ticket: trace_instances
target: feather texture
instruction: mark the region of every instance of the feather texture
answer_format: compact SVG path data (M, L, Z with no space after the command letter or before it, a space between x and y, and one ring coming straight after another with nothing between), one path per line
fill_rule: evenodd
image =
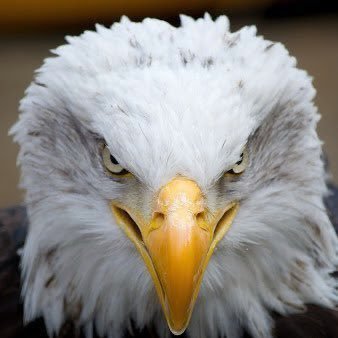
M22 170L21 186L27 191L26 201L31 224L22 257L24 311L26 323L42 315L50 336L59 331L65 321L70 319L79 327L84 327L88 338L95 326L99 335L119 338L132 321L139 330L153 323L160 338L169 335L150 277L136 250L116 224L108 207L109 200L120 200L137 207L146 217L150 217L153 196L163 184L178 174L195 180L202 189L210 212L234 199L240 201L240 209L229 232L220 243L209 264L187 333L190 337L241 337L244 329L254 337L271 337L273 328L272 312L287 315L304 311L306 302L332 308L337 304L336 281L330 274L337 265L337 239L323 204L323 197L327 194L321 152L321 145L315 130L319 116L312 101L315 94L310 77L303 71L296 68L296 61L281 44L265 40L257 35L255 27L245 27L236 32L230 32L227 17L221 17L214 21L207 15L197 20L182 16L182 27L175 28L162 21L147 18L141 23L134 23L125 18L108 29L97 25L97 31L67 38L68 44L54 50L55 57L46 59L20 104L21 116L11 132L20 146L19 162ZM135 175L129 180L121 182L105 175L98 145L104 141L120 164ZM230 178L223 174L237 162L245 144L249 155L249 166L240 177Z

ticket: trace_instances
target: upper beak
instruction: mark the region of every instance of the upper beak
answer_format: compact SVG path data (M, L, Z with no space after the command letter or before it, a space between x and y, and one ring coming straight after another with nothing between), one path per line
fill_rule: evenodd
M212 216L206 209L202 192L195 182L179 176L160 189L150 223L145 221L130 210L120 205L112 204L112 209L120 225L139 250L152 277L165 315L170 329L174 334L178 335L184 332L188 325L199 290L203 275L209 260L218 242L228 230L238 209L237 203L232 203ZM134 229L136 224L139 229Z

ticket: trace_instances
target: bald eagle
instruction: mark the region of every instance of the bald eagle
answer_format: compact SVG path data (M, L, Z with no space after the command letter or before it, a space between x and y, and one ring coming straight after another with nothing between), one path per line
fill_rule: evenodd
M192 338L217 337L239 338L246 334L254 338L271 338L276 332L275 316L300 316L313 307L328 312L338 321L334 308L338 304L337 282L333 275L337 265L337 238L323 203L327 191L320 143L315 129L319 116L313 102L315 91L306 72L297 68L295 58L290 56L282 44L268 41L257 35L255 27L246 27L230 33L228 19L223 15L214 21L207 15L197 20L182 15L180 27L176 28L163 21L151 19L136 24L125 18L108 28L98 25L95 32L87 31L79 37L66 37L68 43L54 50L55 57L47 58L20 103L21 116L11 131L20 147L18 160L22 171L21 185L26 191L26 204L30 225L21 256L23 311L26 324L42 316L49 337L59 334L64 324L69 322L87 338L91 338L95 332L99 337L120 338L130 327L140 331L151 326L160 338L184 334ZM320 322L320 335L330 326Z

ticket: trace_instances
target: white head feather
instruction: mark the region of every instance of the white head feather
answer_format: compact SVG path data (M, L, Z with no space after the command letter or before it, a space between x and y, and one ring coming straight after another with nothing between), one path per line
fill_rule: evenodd
M115 222L108 205L110 199L119 198L139 206L146 214L150 214L150 201L158 188L179 173L197 181L206 196L209 208L214 209L232 199L240 199L240 209L230 230L220 243L208 266L187 333L192 337L241 336L242 329L246 329L255 337L270 337L273 323L268 312L274 311L283 314L301 311L308 302L332 307L337 303L336 284L329 274L337 262L337 240L321 200L326 192L320 144L315 129L319 117L312 102L315 92L306 73L296 68L296 62L280 43L272 43L256 36L255 27L245 27L237 32L230 33L228 19L223 16L214 21L208 15L197 20L182 16L182 27L175 28L162 21L147 18L141 23L134 23L125 18L108 28L97 26L97 32L86 32L79 37L67 37L68 44L53 51L58 56L47 59L21 102L20 120L11 130L20 146L19 163L22 169L22 187L27 190L26 200L30 221L30 227L22 258L25 319L29 321L39 316L44 317L50 335L58 331L65 320L71 318L84 327L89 338L94 324L99 334L119 338L132 320L139 329L154 322L163 338L169 333L148 272L135 248ZM117 182L104 175L97 141L103 139L121 164L136 176L125 185ZM249 167L238 180L228 180L222 176L238 159L245 143L250 157Z

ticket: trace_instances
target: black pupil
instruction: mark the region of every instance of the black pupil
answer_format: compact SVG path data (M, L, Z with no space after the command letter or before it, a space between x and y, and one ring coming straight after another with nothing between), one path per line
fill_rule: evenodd
M237 163L236 161L236 165L240 165L243 159L243 152L240 157L240 159Z
M115 165L118 165L118 161L115 159L116 158L111 155L110 156L110 158L111 162Z

